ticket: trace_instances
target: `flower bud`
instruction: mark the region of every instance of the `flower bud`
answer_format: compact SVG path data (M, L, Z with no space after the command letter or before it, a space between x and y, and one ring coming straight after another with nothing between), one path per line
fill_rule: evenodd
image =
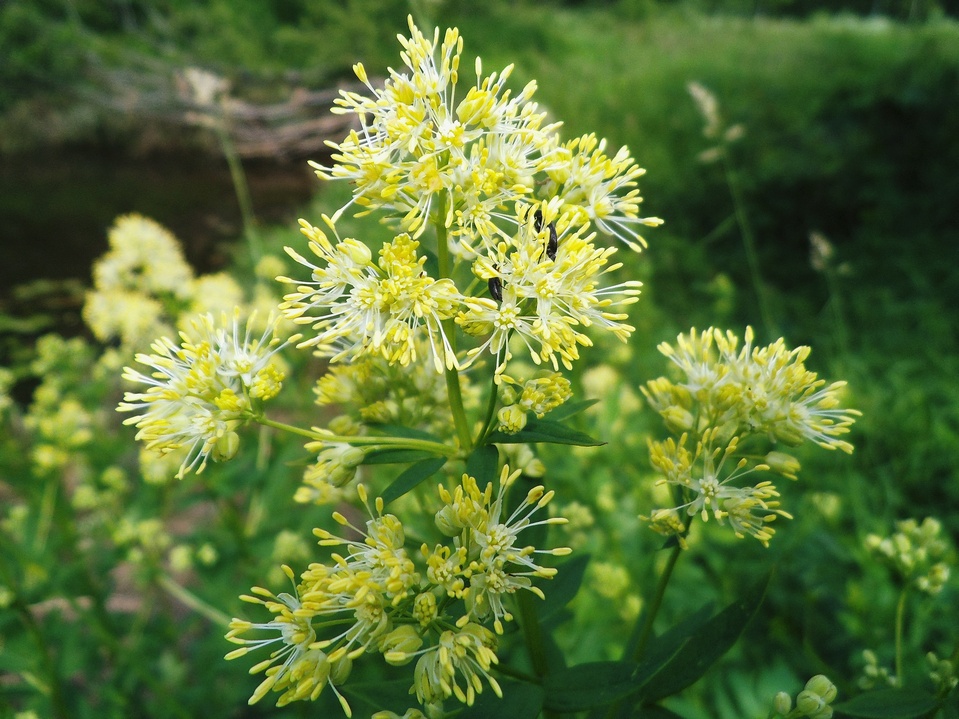
M790 696L787 692L782 691L777 693L774 699L773 706L774 711L777 715L784 716L788 715L792 709L792 700Z
M799 461L793 456L787 453L776 451L771 451L764 457L764 463L768 465L771 470L790 479L796 479L797 474L801 468Z
M330 673L330 681L335 685L341 685L347 680L352 670L353 661L349 657L344 655L331 664Z
M776 439L789 446L797 446L803 443L805 438L800 429L800 428L789 422L777 422L774 427L773 434Z
M664 409L660 413L668 429L672 432L678 434L689 431L693 426L695 420L692 414L686 409L679 406L674 405Z
M415 652L423 645L423 639L412 625L406 624L398 627L383 637L379 648L388 664L396 666L401 666L410 662L414 657Z
M813 676L806 684L805 689L815 693L823 699L827 704L832 702L836 697L838 692L837 689L830 679L823 674Z
M227 461L235 457L239 449L240 441L238 434L234 431L230 431L225 433L217 439L211 454L212 458L216 461Z
M796 709L804 716L809 717L809 719L830 719L832 710L819 694L809 690L803 690L798 694L796 702Z
M527 413L518 405L514 404L501 408L498 414L499 425L499 429L506 434L516 434L524 428L527 422Z

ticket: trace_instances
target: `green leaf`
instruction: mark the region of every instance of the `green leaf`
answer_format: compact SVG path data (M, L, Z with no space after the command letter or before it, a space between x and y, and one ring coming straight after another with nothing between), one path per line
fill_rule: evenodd
M338 688L347 697L355 716L369 716L376 711L389 710L400 714L407 709L411 700L409 694L412 679L408 679L371 682L347 682Z
M943 719L959 719L959 689L953 688L952 690L946 698L943 707Z
M597 440L582 432L570 428L557 422L546 420L530 419L523 430L512 435L494 431L489 438L489 442L503 444L538 443L540 442L584 446L602 446L605 442Z
M499 682L504 696L500 699L489 686L484 686L483 692L478 695L474 704L457 715L461 719L487 719L491 717L509 717L509 719L536 719L540 714L544 700L544 689L538 685L503 679Z
M370 428L382 433L383 435L390 436L424 440L433 442L442 443L441 439L430 433L423 430L402 425L389 424L367 423Z
M413 464L398 476L386 489L381 495L385 505L407 493L441 469L446 462L446 457L434 457Z
M565 403L545 415L550 421L562 421L582 412L599 402L599 399L591 399Z
M633 719L683 719L680 715L660 705L647 705L641 707L632 714Z
M638 675L639 665L634 662L601 661L577 665L549 675L545 678L543 687L547 695L544 704L546 709L558 712L575 712L608 705L637 691L646 680Z
M672 655L653 671L654 681L650 681L643 694L644 701L653 702L681 691L695 682L721 657L733 646L745 627L761 606L769 580L768 574L765 579L736 601L705 622L694 616L695 621L685 623L676 631L668 632L650 644L648 657ZM673 650L680 644L678 651Z
M910 719L924 715L937 708L938 702L934 696L925 691L914 688L890 688L865 693L845 702L833 705L835 712L864 719Z
M404 449L376 449L366 454L362 464L366 465L387 464L395 464L417 462L438 456L435 454L424 450Z
M587 565L591 557L587 554L579 554L557 566L558 572L552 579L541 581L538 585L543 590L546 597L538 612L540 618L544 621L556 614L566 606L575 596L581 585Z
M475 478L481 488L497 479L499 467L499 453L494 445L484 445L475 448L466 460L466 473Z

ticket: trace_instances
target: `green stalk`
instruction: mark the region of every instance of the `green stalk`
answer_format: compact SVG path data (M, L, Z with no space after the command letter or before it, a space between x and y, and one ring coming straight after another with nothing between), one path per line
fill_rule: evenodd
M176 582L166 574L160 574L158 578L158 585L180 602L202 616L225 629L229 629L230 621L229 617L194 594Z
M647 610L637 618L637 622L624 649L624 659L629 655L634 662L640 662L651 637L655 619L662 605L666 590L676 564L683 550L678 541L676 545L672 548L665 567L660 577L653 597ZM606 716L609 719L619 716L623 703L627 699L622 699L610 706ZM692 516L685 521L685 535L692 521Z
M751 279L759 308L763 325L768 337L772 338L776 332L776 325L773 319L765 286L761 275L761 271L752 228L749 222L737 177L728 156L728 148L721 153L727 182L734 205L736 219L739 226Z
M472 438L463 404L458 369L446 367L445 376L450 406L456 431L462 450L467 454L472 447ZM452 278L452 266L448 243L448 236L445 220L447 209L447 196L439 192L437 210L433 224L436 232L438 265L440 278ZM452 319L442 320L443 329L454 353L456 349L455 343L456 331L455 323Z
M367 445L379 447L418 449L444 456L453 456L457 454L456 449L442 443L413 438L388 436L354 436L327 434L298 427L270 419L264 416L257 416L253 419L263 425L279 429L308 438L315 441L326 442L340 442L358 446Z
M632 659L637 662L641 659L652 634L653 625L656 617L662 605L666 589L678 559L683 550L678 542L672 549L647 611L643 613L643 623L641 627L637 624L639 631L638 638L632 652Z
M895 621L895 661L896 683L897 687L902 687L903 677L903 632L906 601L909 587L908 583L901 591L899 599L897 603Z
M481 431L479 433L475 445L478 446L484 443L486 438L491 432L495 416L495 412L498 396L495 369L494 369L489 392L489 397L486 412Z
M229 134L228 115L225 107L222 103L214 123L214 127L223 153L228 165L241 215L242 222L249 253L254 266L262 256L262 246L255 225L255 219L250 192L239 156Z
M542 679L547 676L549 670L542 630L536 613L532 592L516 592L516 597L519 615L519 620L537 683L542 683ZM544 719L552 719L555 715L544 707L543 712Z

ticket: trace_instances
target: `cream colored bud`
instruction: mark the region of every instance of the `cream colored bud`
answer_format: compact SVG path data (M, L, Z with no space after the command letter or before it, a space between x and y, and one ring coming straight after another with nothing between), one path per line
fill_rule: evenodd
M675 405L666 408L660 412L668 429L672 432L678 434L691 430L695 421L693 415L687 410L681 407Z
M400 666L407 664L414 658L415 653L423 644L422 638L412 625L406 624L398 627L382 638L380 645L380 650L384 655L385 660L391 665Z
M773 431L775 438L789 446L796 446L801 445L805 438L799 428L787 422L778 422Z
M227 461L235 457L239 449L240 441L238 433L231 431L225 433L217 439L211 454L212 458L216 461Z
M830 679L824 675L820 674L811 678L805 685L806 690L814 692L819 696L827 703L831 703L836 697L838 692L837 689Z
M347 656L343 656L331 664L330 673L330 681L335 685L339 685L345 682L348 678L352 670L353 661Z
M527 422L527 413L520 405L513 404L500 409L498 413L499 429L506 434L516 434L524 428Z
M774 699L773 706L774 711L777 715L784 716L788 715L792 709L792 700L790 695L786 692L781 691L777 693Z
M764 462L775 472L791 479L796 479L797 474L801 468L800 462L792 455L787 453L776 451L770 451L765 457Z

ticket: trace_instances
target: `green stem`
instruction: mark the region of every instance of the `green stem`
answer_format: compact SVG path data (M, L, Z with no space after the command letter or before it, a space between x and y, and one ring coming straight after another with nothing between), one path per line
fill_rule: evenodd
M215 121L214 126L223 153L227 162L239 207L245 235L252 263L256 264L262 255L262 249L260 241L255 225L255 219L250 192L239 156L236 150L229 133L228 113L225 106L221 105L218 116Z
M671 550L665 567L661 575L654 594L647 611L643 613L642 622L637 641L632 653L632 659L637 662L641 659L652 634L654 621L662 605L666 589L678 559L683 550L678 542Z
M453 456L457 454L457 449L441 443L419 439L403 437L385 436L352 436L328 434L302 428L269 419L264 416L257 416L253 419L263 425L276 428L320 442L340 442L358 446L366 445L399 448L418 449L445 456Z
M167 575L161 574L158 579L159 586L180 602L202 616L225 629L229 628L230 620L228 616L204 601L182 586L177 583Z
M906 602L909 587L908 583L901 591L899 599L897 603L895 621L895 664L896 680L897 686L901 688L903 683L903 633Z
M519 619L535 676L536 683L542 684L542 680L549 672L548 661L546 656L544 638L533 602L533 596L531 592L522 591L516 593L516 597L519 614ZM552 719L555 715L544 707L543 712L544 719Z
M446 366L445 375L449 401L456 431L462 450L467 454L472 447L472 438L463 403L458 368ZM447 196L443 193L439 193L437 210L433 224L436 232L438 266L440 278L452 278L452 268L445 217L447 212ZM456 327L453 319L442 320L443 330L454 354L456 350Z
M759 308L762 321L768 337L774 336L776 324L773 319L765 286L762 279L760 266L753 233L748 217L736 174L728 157L728 150L724 150L722 154L724 168L727 182L733 202L737 222L739 226L751 279Z
M492 430L498 396L495 369L490 384L488 403L485 416L483 423L482 428L477 437L476 446L483 444Z

